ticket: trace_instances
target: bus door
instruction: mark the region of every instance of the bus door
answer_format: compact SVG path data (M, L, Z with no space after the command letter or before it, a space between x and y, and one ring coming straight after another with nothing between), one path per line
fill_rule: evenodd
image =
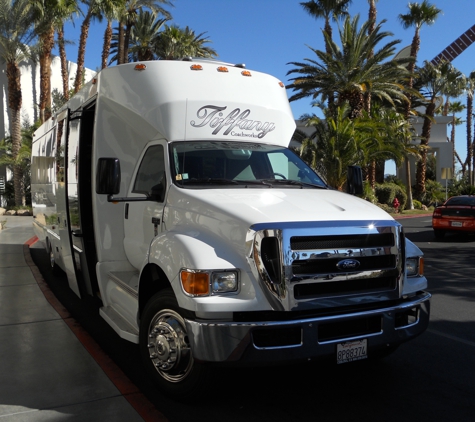
M81 296L74 259L72 239L72 231L76 230L76 221L71 218L70 209L75 207L74 202L71 198L77 197L77 183L68 183L72 172L75 168L74 162L75 158L70 154L71 148L69 141L69 130L70 110L68 109L60 113L57 118L56 135L56 150L55 155L56 169L56 190L59 234L60 238L61 257L68 280L69 287L80 297Z

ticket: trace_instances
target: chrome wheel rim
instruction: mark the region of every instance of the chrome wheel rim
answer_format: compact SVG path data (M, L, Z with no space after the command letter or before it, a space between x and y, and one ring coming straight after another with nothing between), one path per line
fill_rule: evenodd
M150 360L161 377L170 382L175 383L179 382L186 378L191 371L193 364L193 359L186 331L184 319L176 312L172 310L166 309L157 313L150 323L148 333L148 347Z
M51 246L50 245L49 252L50 264L51 268L54 268L55 266L55 259L53 250Z

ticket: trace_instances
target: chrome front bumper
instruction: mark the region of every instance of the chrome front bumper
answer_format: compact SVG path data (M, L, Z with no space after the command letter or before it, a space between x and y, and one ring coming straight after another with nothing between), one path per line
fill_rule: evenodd
M370 358L372 351L403 343L423 333L427 328L429 321L431 295L425 291L419 294L394 305L382 308L327 316L322 316L286 321L231 322L201 320L185 320L194 358L203 362L235 362L250 363L283 362L336 356L336 345L346 341L367 338Z

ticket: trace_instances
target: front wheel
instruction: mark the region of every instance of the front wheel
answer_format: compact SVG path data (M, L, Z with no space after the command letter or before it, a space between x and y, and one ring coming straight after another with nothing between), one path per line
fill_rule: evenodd
M168 395L183 398L190 396L199 389L203 388L209 377L209 369L205 366L195 362L192 355L184 319L180 313L180 309L172 290L168 289L158 293L150 299L145 308L141 319L139 340L141 356L147 371L161 390Z

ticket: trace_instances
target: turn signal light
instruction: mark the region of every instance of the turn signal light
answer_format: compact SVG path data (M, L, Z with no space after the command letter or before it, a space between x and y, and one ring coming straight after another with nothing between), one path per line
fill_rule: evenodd
M194 296L203 296L209 294L209 275L206 273L196 272L192 272L183 270L180 274L181 283L184 290L187 293Z

